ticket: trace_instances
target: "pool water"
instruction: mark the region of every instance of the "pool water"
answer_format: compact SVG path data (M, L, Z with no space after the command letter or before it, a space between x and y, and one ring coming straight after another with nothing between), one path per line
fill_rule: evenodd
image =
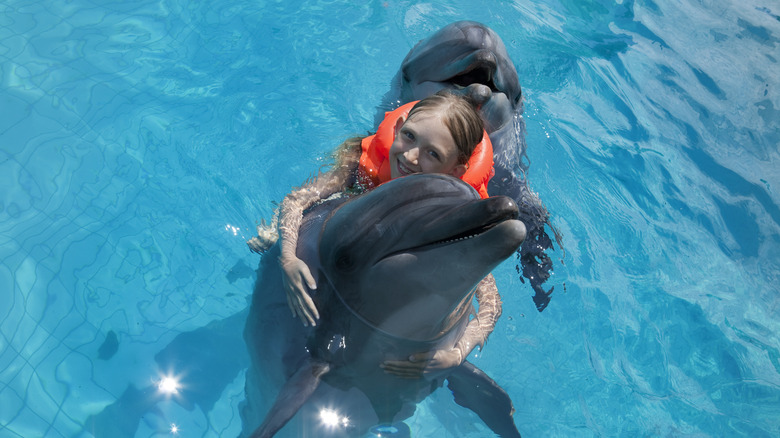
M511 259L495 271L505 310L484 351L469 359L507 389L515 404L515 421L524 436L780 436L780 155L780 3L755 1L633 1L519 0L481 5L465 1L375 1L359 7L345 1L9 1L0 6L0 437L68 437L239 436L247 356L242 330L259 260L244 243L290 189L318 172L327 154L345 137L371 130L377 108L404 56L415 42L454 20L471 19L490 25L505 41L523 86L531 185L547 206L566 246L554 252L555 274L546 285L555 287L550 305L539 314ZM455 405L443 389L421 404L407 423L416 437L477 437L489 434L478 418Z

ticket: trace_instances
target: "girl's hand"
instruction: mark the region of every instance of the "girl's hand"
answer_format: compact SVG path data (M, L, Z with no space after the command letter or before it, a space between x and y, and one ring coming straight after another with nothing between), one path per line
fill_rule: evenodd
M307 265L301 260L296 257L290 258L280 258L280 264L284 273L283 280L285 290L289 306L293 317L299 317L305 326L316 326L316 322L319 318L319 314L314 303L306 289L307 286L309 290L316 290L316 283Z
M266 251L278 241L278 231L274 225L266 225L264 219L262 224L257 226L257 236L254 237L247 241L247 243L251 251L255 253L262 253Z
M462 363L463 359L461 350L457 348L446 350L435 350L427 352L414 354L410 355L408 361L385 361L380 366L387 373L395 375L402 378L411 379L419 379L434 374L439 374Z

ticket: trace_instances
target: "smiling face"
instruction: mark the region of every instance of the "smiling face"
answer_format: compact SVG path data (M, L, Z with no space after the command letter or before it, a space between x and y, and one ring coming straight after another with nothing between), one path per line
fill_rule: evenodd
M465 172L466 166L458 162L458 149L451 133L438 114L427 112L418 112L407 119L399 118L395 127L395 138L389 152L391 179L416 173L441 173L450 175L460 178Z

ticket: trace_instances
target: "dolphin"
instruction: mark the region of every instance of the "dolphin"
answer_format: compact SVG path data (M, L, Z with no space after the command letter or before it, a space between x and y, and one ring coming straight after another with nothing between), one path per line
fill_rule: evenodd
M501 39L493 30L482 24L471 21L459 21L446 26L413 47L403 61L397 78L399 99L404 102L421 99L445 88L471 95L480 105L480 110L489 133L497 132L508 127L517 113L522 109L522 93L516 70Z
M444 89L470 96L478 105L494 150L495 174L488 186L489 194L510 196L517 204L528 234L519 254L523 274L529 281L535 292L534 301L540 312L548 305L553 288L546 292L541 285L551 276L552 264L545 251L552 248L552 241L545 230L545 224L552 231L557 243L561 246L561 237L551 223L548 212L536 193L530 189L526 177L529 162L526 151L522 93L517 72L501 38L489 27L475 21L457 21L446 26L419 42L408 52L392 82L390 91L385 95L376 118L376 126L383 119L385 111L401 104L424 98Z
M432 378L404 379L383 372L379 365L385 360L406 358L413 353L454 346L470 318L474 290L479 281L518 249L526 235L514 201L503 195L482 200L474 189L460 179L438 174L420 174L392 180L369 192L353 198L329 200L307 211L300 229L296 254L312 268L318 287L313 296L322 316L317 326L305 328L289 315L281 288L281 272L276 259L278 243L262 261L244 334L253 364L247 372L247 399L243 415L245 427L263 422L250 437L272 437L295 416L301 429L292 433L293 423L284 429L294 436L360 436L372 425L402 421L412 415L416 405L446 381L457 403L474 411L496 433L503 437L520 437L511 415L515 411L507 394L491 378L468 362ZM273 398L274 382L285 381L270 409L261 405ZM320 416L326 406L332 420L323 425Z

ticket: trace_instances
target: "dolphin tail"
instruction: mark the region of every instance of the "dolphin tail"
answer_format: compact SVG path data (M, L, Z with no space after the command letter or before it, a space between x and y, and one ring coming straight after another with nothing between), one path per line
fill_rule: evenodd
M493 380L485 373L465 360L461 365L455 368L447 377L448 387L452 392L456 403L471 410L477 414L493 432L503 438L520 438L520 434L516 427L512 416L514 412L512 402L507 393Z
M283 427L297 412L319 385L322 376L330 370L330 366L325 362L307 361L286 381L274 403L260 427L253 432L250 438L270 438Z

